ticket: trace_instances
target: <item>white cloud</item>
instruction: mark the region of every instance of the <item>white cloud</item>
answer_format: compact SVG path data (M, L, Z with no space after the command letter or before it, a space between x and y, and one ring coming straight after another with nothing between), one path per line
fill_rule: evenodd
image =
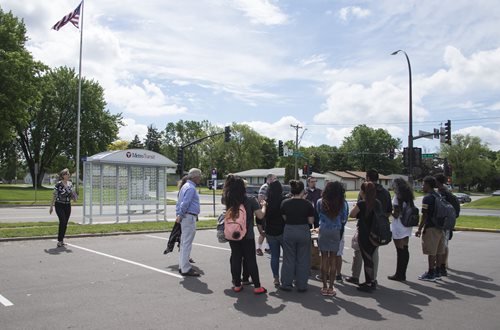
M318 123L345 124L365 124L373 126L377 124L400 122L408 120L408 93L406 88L401 88L395 85L388 78L381 81L376 81L369 86L365 86L361 84L353 84L345 82L334 82L326 91L327 100L324 106L324 110L314 116L314 122ZM427 112L420 104L420 99L418 95L414 95L413 102L413 116L415 121L423 120L427 116Z
M472 127L461 128L452 134L460 134L464 135L469 134L472 136L480 137L483 143L487 143L490 149L496 151L500 151L500 126L495 129L490 128L482 126L470 126Z
M297 125L304 127L304 125L299 120L292 116L286 116L281 118L277 121L272 123L261 121L252 121L242 123L251 127L260 134L270 138L286 141L291 140L295 141L296 131L290 125ZM301 134L302 130L298 132Z
M349 7L344 7L339 10L339 16L341 20L346 21L350 19L351 17L356 18L364 18L370 15L371 14L370 10L355 6L347 6Z
M246 16L250 17L251 22L255 24L274 25L279 25L283 24L287 22L287 15L282 12L279 7L273 4L268 0L233 0L233 5L238 9L244 12Z
M143 116L166 116L176 114L184 113L188 110L184 107L170 103L169 99L157 85L147 80L142 81L142 85L136 85L136 84L124 86L115 86L107 95L109 100L127 113Z
M487 51L479 51L473 54L468 58L462 54L460 50L452 46L447 46L443 56L444 63L447 68L439 70L423 81L422 87L427 89L428 93L437 91L457 94L462 94L465 92L483 91L486 89L491 91L495 90L500 92L500 47Z
M132 141L134 139L135 135L138 135L139 139L142 141L146 136L148 129L147 130L147 125L139 124L137 123L135 119L129 118L125 118L122 120L125 126L120 127L118 137L119 135L119 139L128 141Z

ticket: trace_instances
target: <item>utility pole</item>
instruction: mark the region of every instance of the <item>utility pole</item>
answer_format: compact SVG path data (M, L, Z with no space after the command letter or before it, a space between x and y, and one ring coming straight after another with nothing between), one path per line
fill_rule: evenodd
M298 178L298 165L299 139L298 135L299 129L303 128L297 124L298 125L289 125L296 130L295 153L294 151L295 161L295 166L294 172L295 170L294 177L296 181Z

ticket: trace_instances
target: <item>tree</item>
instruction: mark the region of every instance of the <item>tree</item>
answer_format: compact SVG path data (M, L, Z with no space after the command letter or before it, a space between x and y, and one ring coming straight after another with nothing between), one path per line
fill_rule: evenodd
M401 145L401 140L394 138L384 129L377 129L371 128L365 125L358 125L353 130L350 136L344 138L343 142L340 148L340 152L345 152L348 156L348 163L353 170L358 170L365 171L369 169L375 169L384 174L393 173L397 166L396 161L388 157L388 154L391 149L398 149Z
M143 149L144 147L144 146L140 140L137 134L136 134L133 140L128 144L127 149Z
M162 139L162 133L156 128L152 126L154 125L149 125L148 127L148 131L144 140L144 145L146 149L155 152L160 153L161 149Z
M41 63L33 60L32 55L25 49L26 35L26 29L23 21L15 17L11 12L5 13L0 7L0 121L2 124L0 131L0 143L9 143L15 140L16 127L25 125L28 119L24 110L37 101L40 97L40 93L36 87L36 80L47 68Z
M470 189L470 185L486 178L490 172L491 162L488 158L489 149L484 143L483 145L479 137L457 134L452 136L452 145L443 144L441 151L442 157L447 158L449 163L452 167L453 182L458 186L461 192L467 185Z
M124 140L117 140L108 145L108 146L107 150L111 151L120 150L127 150L130 143L128 141Z
M40 185L46 170L57 156L62 155L73 161L71 168L75 166L76 144L77 92L78 79L73 69L63 67L50 70L38 80L38 87L41 92L42 97L37 103L24 109L23 115L27 118L27 124L18 123L16 127L17 133L17 139L32 176L35 177L35 164L38 164L38 185ZM82 78L82 88L80 150L82 155L92 155L106 150L108 145L116 139L121 121L121 114L112 115L105 109L104 92L101 86L96 82Z

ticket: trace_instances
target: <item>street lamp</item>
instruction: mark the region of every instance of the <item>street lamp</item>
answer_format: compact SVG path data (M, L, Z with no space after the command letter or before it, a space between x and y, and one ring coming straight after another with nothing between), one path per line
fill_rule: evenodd
M408 169L409 173L408 177L410 185L413 186L413 145L412 122L412 78L410 61L408 56L406 52L402 50L397 50L390 55L395 55L401 52L405 55L408 64L409 78L409 124L408 147Z

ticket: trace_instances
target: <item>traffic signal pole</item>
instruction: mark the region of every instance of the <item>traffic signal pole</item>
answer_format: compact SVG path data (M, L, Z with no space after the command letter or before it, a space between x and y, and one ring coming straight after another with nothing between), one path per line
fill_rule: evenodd
M224 135L225 137L225 142L229 142L230 138L230 127L226 125L224 132L212 134L196 140L190 142L184 145L178 147L178 165L179 175L181 179L182 179L184 172L184 149L188 147L199 143L209 138L216 137L214 136Z

